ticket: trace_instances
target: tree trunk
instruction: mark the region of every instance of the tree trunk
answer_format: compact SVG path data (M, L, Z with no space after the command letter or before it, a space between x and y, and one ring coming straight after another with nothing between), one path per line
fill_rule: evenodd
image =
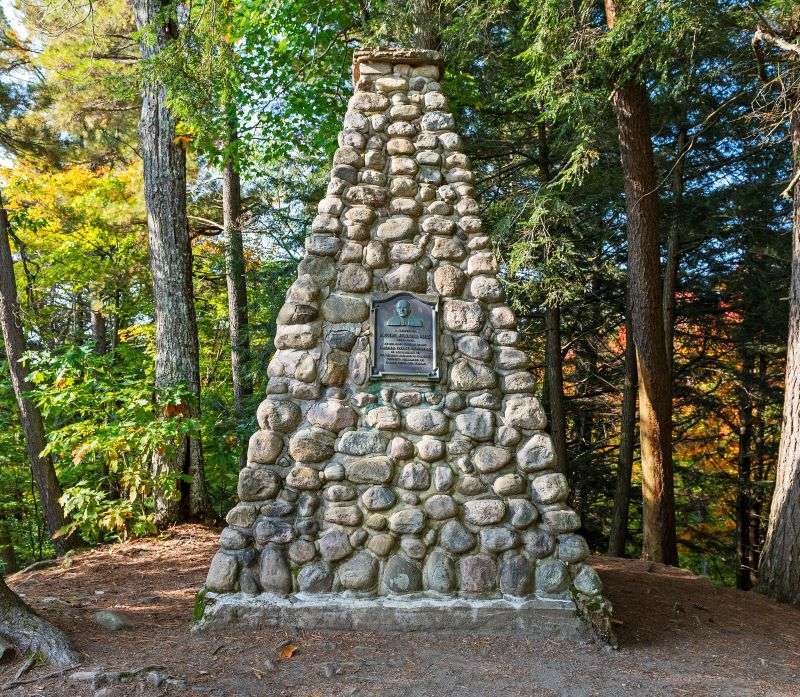
M248 304L241 224L241 190L239 172L230 160L224 166L223 189L223 223L225 230L225 252L229 331L231 350L231 367L234 401L234 410L238 431L245 417L247 400L252 395L253 389L248 368L250 346L248 324ZM246 444L242 443L239 450L239 465L242 469L247 463Z
M21 361L26 349L22 326L9 238L9 226L7 214L0 197L0 317L7 360L13 389L19 410L22 429L25 439L28 458L41 501L45 522L57 553L62 554L73 545L70 539L57 534L65 522L63 510L59 500L62 492L51 456L41 456L46 444L42 415L37 405L25 395L33 388L27 377L27 370Z
M561 344L561 325L560 310L557 306L545 309L546 339L546 378L548 393L548 402L550 422L550 429L554 451L554 466L558 471L565 473L567 469L567 452L566 423L564 401L562 349Z
M108 351L107 326L106 318L102 311L101 306L94 300L91 305L90 314L90 319L92 338L94 346L94 353L97 355L105 355Z
M774 490L771 503L768 527L759 565L759 590L775 599L792 603L800 603L800 185L795 185L793 193L793 233L789 319L783 416ZM790 128L795 175L800 171L800 113L795 105L790 122Z
M192 256L186 211L186 154L176 137L176 123L168 107L165 87L157 82L148 80L144 86L140 122L140 140L144 171L144 192L148 215L149 253L153 285L156 331L155 386L157 390L173 389L180 386L187 390L188 396L180 405L167 405L164 411L169 415L182 414L191 418L198 418L200 409L199 351L192 282ZM204 519L209 511L200 438L196 435L183 437L176 447L156 450L152 459L153 474L159 483L155 495L157 524L163 526L187 519ZM141 51L145 60L154 57L176 36L178 31L171 4L161 0L131 0L139 31L155 29L155 37L141 40Z
M688 125L682 122L679 127L676 145L676 161L673 168L672 182L674 210L667 241L666 261L663 290L663 319L667 365L671 376L673 371L674 337L674 332L677 280L681 234L684 222L683 217L683 204L685 157L687 149Z
M739 399L739 410L740 420L738 444L736 513L738 565L736 576L736 587L741 590L751 590L751 581L750 518L751 514L750 500L753 428L752 380L753 360L752 353L745 347L743 351L741 381Z
M635 343L632 338L632 329L629 311L625 323L626 336L625 359L625 372L621 418L617 479L614 500L613 513L609 541L608 553L619 557L624 556L628 529L629 508L635 437L636 417L637 371Z
M643 558L667 564L677 564L671 438L671 388L664 334L658 217L657 179L650 135L649 99L644 85L636 81L629 81L614 89L612 100L618 125L619 141L627 210L629 291L633 336L636 347L639 379L639 424L641 451L643 499ZM615 8L613 0L606 0L607 20L610 29L614 26Z
M762 548L762 520L763 498L761 485L765 476L765 459L766 455L764 411L769 399L768 395L769 389L767 370L767 357L763 352L759 352L758 361L759 371L758 386L758 397L754 414L754 433L755 445L754 449L752 481L756 485L752 491L750 507L751 520L749 525L750 533L750 551L751 587L755 586L758 578L759 559Z
M434 50L438 51L441 47L441 0L412 0L412 13L415 33L413 40L415 48Z
M9 527L7 518L0 515L0 560L3 564L3 573L7 575L14 573L17 569L17 562L15 550Z
M0 636L11 642L22 654L39 652L52 663L65 667L80 664L80 657L72 647L69 640L64 633L39 616L18 597L7 585L4 579L0 576Z

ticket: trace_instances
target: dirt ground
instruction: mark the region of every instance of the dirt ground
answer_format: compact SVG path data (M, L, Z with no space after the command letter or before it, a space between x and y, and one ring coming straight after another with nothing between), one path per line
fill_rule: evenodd
M194 595L202 583L217 541L216 531L197 526L180 526L157 538L107 546L79 554L64 565L12 577L9 584L34 607L69 633L85 660L78 671L61 676L43 665L20 676L24 684L12 684L20 662L0 663L0 695L20 695L119 697L130 695L171 695L227 697L449 696L656 695L800 695L800 609L779 605L754 594L713 587L708 581L670 567L606 557L593 558L614 607L621 650L534 638L468 635L451 633L373 634L350 632L258 632L195 635L189 631ZM116 632L102 629L93 616L102 609L123 613L131 625Z

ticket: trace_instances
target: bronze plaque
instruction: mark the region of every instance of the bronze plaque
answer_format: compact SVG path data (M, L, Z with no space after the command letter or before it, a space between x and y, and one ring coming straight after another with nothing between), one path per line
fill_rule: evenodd
M437 296L419 295L407 292L396 292L388 294L375 294L372 298L372 313L373 358L371 375L372 379L412 379L435 380L439 378L438 357L438 300Z

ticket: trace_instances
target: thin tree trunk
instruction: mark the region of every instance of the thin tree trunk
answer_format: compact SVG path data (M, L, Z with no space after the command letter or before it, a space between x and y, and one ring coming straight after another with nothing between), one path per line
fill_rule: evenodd
M663 319L667 364L671 375L673 371L674 337L674 332L677 280L681 239L681 234L684 222L683 200L684 186L685 158L687 149L688 127L687 123L680 123L678 129L676 148L676 161L673 168L672 184L674 203L673 219L668 232L663 292Z
M72 546L72 540L57 533L65 524L64 512L59 500L62 492L51 456L41 456L46 446L43 418L38 407L26 394L33 388L27 377L27 370L21 361L26 349L22 326L9 238L9 224L6 211L0 196L0 317L7 360L13 389L19 410L22 429L25 439L28 458L41 502L45 522L57 553L62 554Z
M558 471L566 473L567 468L567 447L563 381L563 363L562 359L560 310L557 306L545 309L546 339L546 363L550 430L554 451L554 466Z
M107 320L98 301L93 300L91 304L90 313L90 321L93 344L94 344L94 353L97 355L104 355L108 353Z
M166 90L159 82L149 81L144 86L140 123L140 139L144 170L145 201L148 214L149 250L154 296L156 331L155 388L161 390L182 387L189 393L180 405L165 407L165 414L198 418L200 405L199 350L192 281L192 256L186 211L186 154L176 138L176 123L168 107ZM205 519L209 511L200 438L184 436L176 447L157 450L152 459L152 471L159 483L155 495L157 523L162 526L186 519ZM158 54L177 34L177 26L171 4L161 0L131 0L139 30L154 29L154 36L141 42L142 55L146 60ZM188 475L190 481L188 485L181 478Z
M415 48L431 50L439 50L441 46L441 0L412 0L412 8L414 28L415 31L413 41Z
M770 510L768 527L759 565L759 591L784 602L800 603L800 185L795 185L793 193L793 234L789 317L783 417L775 484ZM795 104L790 123L790 128L795 176L800 170L800 113Z
M617 481L615 491L613 513L609 541L608 553L619 557L624 556L628 530L628 520L635 439L636 417L637 369L635 344L633 340L629 311L625 323L626 338L625 357L625 372L621 418Z
M0 518L0 560L3 564L3 572L7 575L14 573L17 569L17 562L14 544L11 536L7 518L4 516Z
M248 323L248 305L244 256L241 226L241 190L239 173L230 159L224 166L223 189L223 223L225 230L225 253L229 330L231 349L231 368L234 399L234 411L238 430L245 418L246 402L254 391L248 368L250 346ZM246 446L240 443L239 458L240 469L247 465Z
M612 100L618 125L621 160L624 179L627 214L629 291L633 336L636 345L639 379L639 426L641 449L643 500L643 558L667 564L677 564L671 438L671 388L663 326L660 244L656 170L650 137L649 100L645 86L636 81L628 81L614 90ZM608 26L613 29L616 10L614 0L605 0Z
M752 480L754 484L750 509L751 519L749 527L750 531L750 551L751 587L755 586L758 576L759 559L762 548L762 522L763 498L761 485L765 477L765 429L764 410L768 400L767 359L764 353L760 352L758 358L759 382L758 397L754 414L754 434L755 442Z
M751 578L750 521L751 517L750 494L752 461L753 420L752 385L753 355L746 347L743 352L741 381L739 399L740 426L738 442L736 515L737 533L737 546L738 566L736 576L736 587L741 590L751 590Z
M80 657L72 647L69 640L64 633L38 615L8 587L4 579L0 576L0 636L9 641L23 654L39 652L52 663L64 667L76 665L80 662Z

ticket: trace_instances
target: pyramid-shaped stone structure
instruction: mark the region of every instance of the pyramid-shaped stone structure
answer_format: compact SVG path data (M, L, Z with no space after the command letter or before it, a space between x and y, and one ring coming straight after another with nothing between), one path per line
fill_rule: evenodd
M507 621L518 627L525 612L532 626L556 615L575 617L575 607L608 610L596 572L585 563L589 547L579 534L580 518L566 503L569 491L565 475L553 470L553 450L526 353L520 349L514 313L504 302L497 261L481 219L470 166L440 84L441 65L438 53L418 50L358 51L354 57L354 91L345 117L327 191L306 240L306 253L278 317L276 352L269 365L267 396L258 409L259 430L253 435L238 487L239 502L230 512L206 581L206 621L239 619L249 622L349 626L404 622L417 627ZM436 606L449 609L421 625L419 608Z

